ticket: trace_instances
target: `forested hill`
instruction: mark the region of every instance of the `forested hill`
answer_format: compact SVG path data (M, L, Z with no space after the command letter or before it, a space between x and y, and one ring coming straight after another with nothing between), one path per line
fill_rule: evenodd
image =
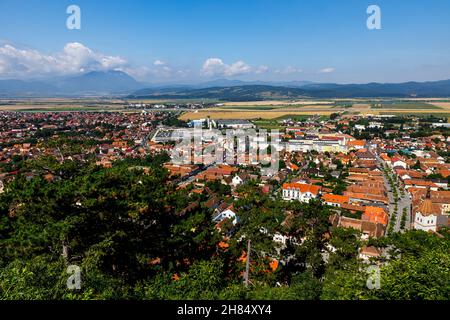
M129 96L129 98L172 99L213 99L227 101L249 101L283 99L306 98L348 98L397 97L450 97L450 80L427 82L411 82L395 84L370 83L368 84L307 84L300 87L279 86L269 85L248 85L221 87L197 88L151 88L138 90Z

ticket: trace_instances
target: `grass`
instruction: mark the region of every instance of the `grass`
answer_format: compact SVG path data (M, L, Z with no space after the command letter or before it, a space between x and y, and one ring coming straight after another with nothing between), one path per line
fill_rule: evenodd
M280 121L290 119L294 121L301 121L306 120L312 116L313 116L312 114L306 115L297 115L287 114L275 119Z
M270 120L256 120L252 121L258 128L270 130L281 130L285 128L285 127L279 124L278 121Z

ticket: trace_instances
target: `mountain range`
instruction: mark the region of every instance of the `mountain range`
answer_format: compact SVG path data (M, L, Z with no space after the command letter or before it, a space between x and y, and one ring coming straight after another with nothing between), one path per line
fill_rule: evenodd
M450 97L450 80L442 80L444 81L422 82L412 82L393 84L385 83L351 84L317 83L309 83L294 85L254 84L192 88L150 88L138 90L129 96L129 98L166 99L209 99L229 101L249 101L306 98L365 98L388 97L394 98L427 97Z
M40 97L57 96L68 96L93 95L98 96L115 94L119 95L128 94L145 86L145 84L140 83L126 73L119 71L94 71L80 75L62 78L56 78L49 80L32 80L28 81L20 80L0 80L0 97L19 97L36 96Z
M248 81L221 79L195 84L179 84L175 83L157 84L148 84L136 81L133 77L121 71L95 71L71 77L61 77L48 80L0 80L0 97L45 97L64 96L68 97L89 96L120 96L129 98L166 99L205 99L241 101L279 99L312 98L356 98L393 97L405 98L410 97L450 97L450 80L423 82L388 83L347 84L325 83L316 83L308 81Z

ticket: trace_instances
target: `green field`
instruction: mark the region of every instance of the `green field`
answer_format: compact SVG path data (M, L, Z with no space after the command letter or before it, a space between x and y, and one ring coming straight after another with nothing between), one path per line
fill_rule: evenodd
M286 115L281 117L273 119L265 119L253 120L252 122L260 128L265 129L285 129L285 126L281 125L280 121L284 120L291 119L294 121L299 121L306 120L314 115ZM320 116L318 120L319 121L325 120L329 118L326 116Z
M413 109L411 110L418 109L442 109L441 107L433 105L428 103L420 102L405 102L401 101L397 102L393 101L388 103L384 102L380 103L372 103L371 106L372 109Z
M393 113L385 112L381 112L378 114L383 115L387 115L406 116L415 116L421 118L431 117L444 118L449 118L450 116L450 112L435 112L431 113L421 112L416 112L413 111L409 112L397 112Z
M247 106L223 106L219 108L222 109L241 110L273 110L283 108L287 107L282 105L280 106L268 106L260 105L262 106L256 105L253 106L251 105Z

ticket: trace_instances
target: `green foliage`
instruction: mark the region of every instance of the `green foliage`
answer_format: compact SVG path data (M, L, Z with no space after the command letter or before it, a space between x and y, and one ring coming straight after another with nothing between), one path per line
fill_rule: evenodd
M56 299L79 300L104 299L391 299L449 299L450 239L448 231L442 230L442 236L416 231L390 234L388 238L372 239L367 243L361 241L360 233L351 229L329 228L330 208L315 200L307 204L296 201L289 202L261 193L257 183L250 182L238 187L239 199L232 203L240 221L237 226L227 225L222 226L230 236L227 249L220 249L217 244L224 240L211 220L212 211L201 205L207 195L189 195L188 190L178 190L162 165L166 158L161 156L138 159L126 159L115 162L113 167L108 169L72 160L61 162L44 157L35 161L17 160L35 176L30 179L19 173L0 196L0 299ZM357 258L362 245L372 245L385 249L391 257L381 259L381 289L369 290L366 285L367 276L366 265ZM82 273L82 289L73 291L67 289L67 265L78 264ZM216 196L231 202L229 187L215 181L206 185ZM251 285L246 289L242 280L248 238L251 242L250 275ZM290 237L285 246L272 241L276 233ZM281 262L275 271L268 264L275 258ZM43 175L53 174L53 180L44 180Z
M195 299L217 299L219 291L224 282L223 275L223 264L220 260L214 259L210 261L202 261L195 264L190 268L188 273L184 273L176 280L169 274L160 274L152 280L142 285L137 291L141 291L142 298L147 299L177 300L184 299L190 300Z

